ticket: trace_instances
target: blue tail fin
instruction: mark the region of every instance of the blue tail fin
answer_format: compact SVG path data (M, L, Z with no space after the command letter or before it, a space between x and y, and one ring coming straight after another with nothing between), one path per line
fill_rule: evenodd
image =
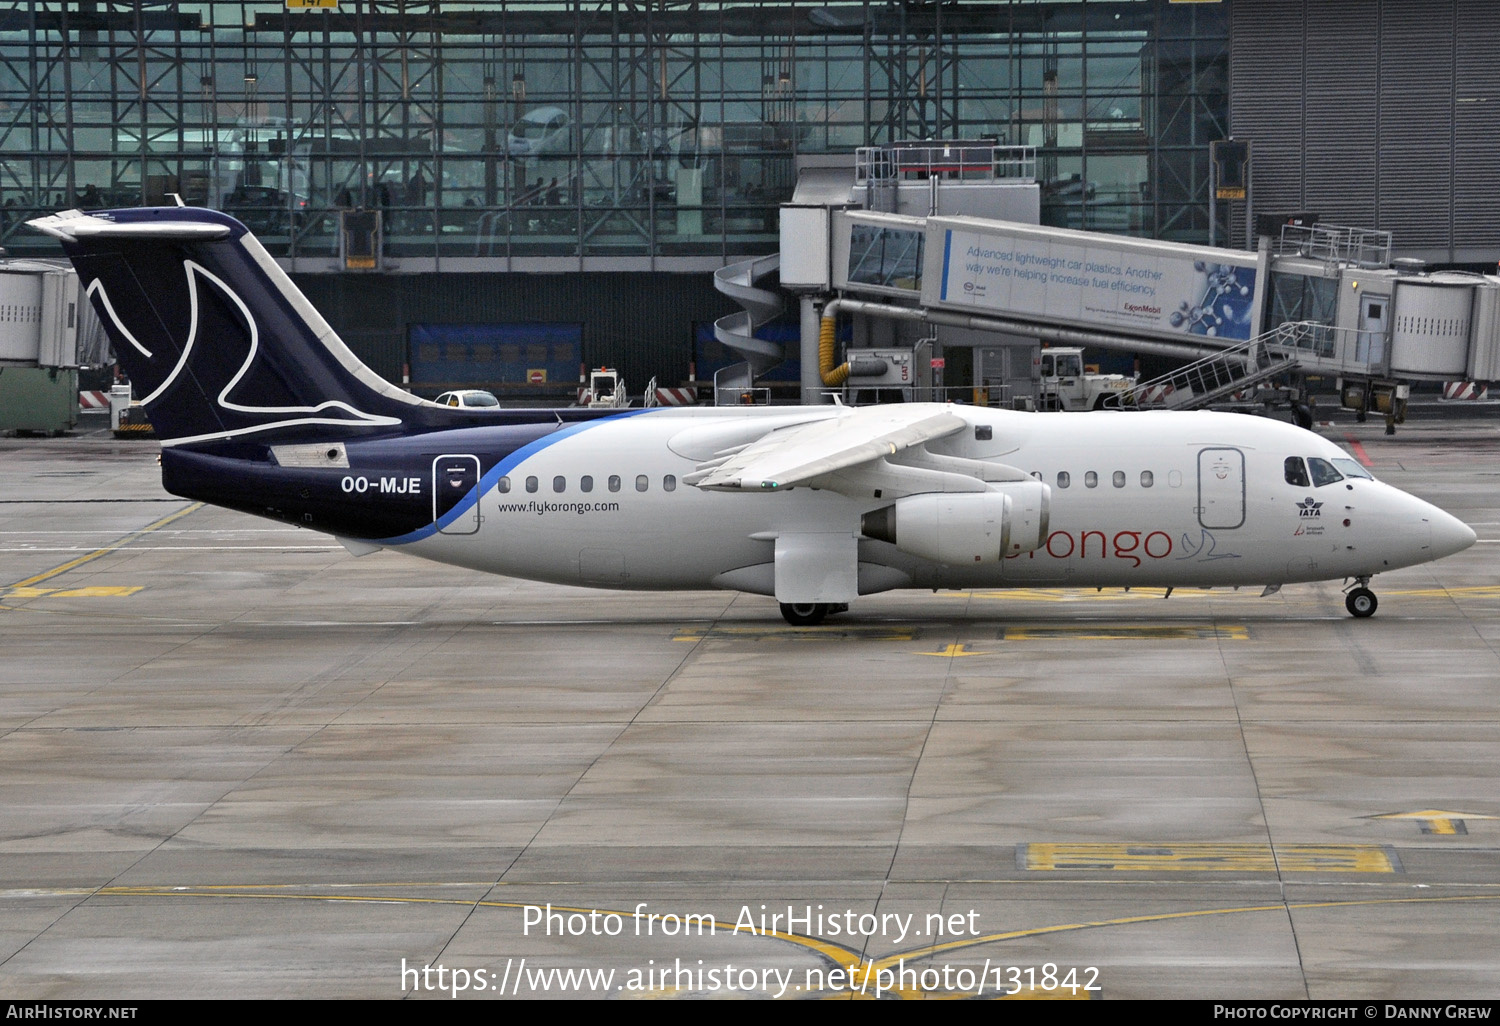
M429 405L383 381L353 355L244 225L221 213L194 208L140 208L86 213L72 211L30 222L33 227L60 238L113 343L115 353L161 438L181 442L249 436L270 438L391 431Z

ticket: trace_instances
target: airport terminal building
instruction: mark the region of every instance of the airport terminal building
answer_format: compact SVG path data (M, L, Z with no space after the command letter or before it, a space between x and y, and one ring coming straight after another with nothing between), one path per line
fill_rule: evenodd
M74 0L11 3L0 14L0 218L11 255L53 255L54 243L23 226L26 219L59 209L184 202L227 210L251 227L366 363L425 394L471 384L538 399L572 390L580 364L617 366L632 383L707 378L727 357L713 340L712 322L736 306L712 287L715 268L780 248L779 213L805 168L852 165L855 149L918 140L980 140L1035 149L1041 223L1192 243L1209 242L1212 209L1219 239L1245 245L1245 205L1210 202L1210 143L1231 137L1250 146L1249 203L1255 213L1312 212L1325 221L1394 232L1395 252L1434 264L1492 268L1500 254L1500 23L1490 0L1018 0L986 3L510 2L391 0L177 3Z

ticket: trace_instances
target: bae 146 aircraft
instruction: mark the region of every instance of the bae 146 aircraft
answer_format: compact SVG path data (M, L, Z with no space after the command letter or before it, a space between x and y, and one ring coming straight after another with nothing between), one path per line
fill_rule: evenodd
M175 495L328 532L357 555L388 547L445 563L548 582L620 589L730 589L775 597L789 623L810 626L867 594L900 588L1266 586L1344 579L1349 613L1364 618L1377 609L1371 576L1463 551L1477 540L1469 526L1422 500L1379 482L1337 446L1305 430L1261 418L1203 412L1033 414L945 404L621 410L456 409L412 397L361 364L244 225L218 212L188 208L141 208L84 214L75 210L30 222L63 241L161 440L163 483Z

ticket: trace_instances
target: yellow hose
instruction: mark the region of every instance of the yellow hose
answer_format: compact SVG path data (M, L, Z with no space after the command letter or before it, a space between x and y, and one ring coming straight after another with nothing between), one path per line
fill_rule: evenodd
M836 317L825 317L820 321L819 358L821 380L824 385L831 387L843 386L849 376L850 365L847 361L837 367L833 366L836 351L835 336Z

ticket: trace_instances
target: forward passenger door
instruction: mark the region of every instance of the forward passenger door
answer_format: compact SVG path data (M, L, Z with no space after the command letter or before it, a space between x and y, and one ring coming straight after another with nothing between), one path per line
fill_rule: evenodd
M1201 449L1198 459L1198 517L1201 526L1208 529L1235 529L1245 523L1245 465L1243 451L1225 446Z

